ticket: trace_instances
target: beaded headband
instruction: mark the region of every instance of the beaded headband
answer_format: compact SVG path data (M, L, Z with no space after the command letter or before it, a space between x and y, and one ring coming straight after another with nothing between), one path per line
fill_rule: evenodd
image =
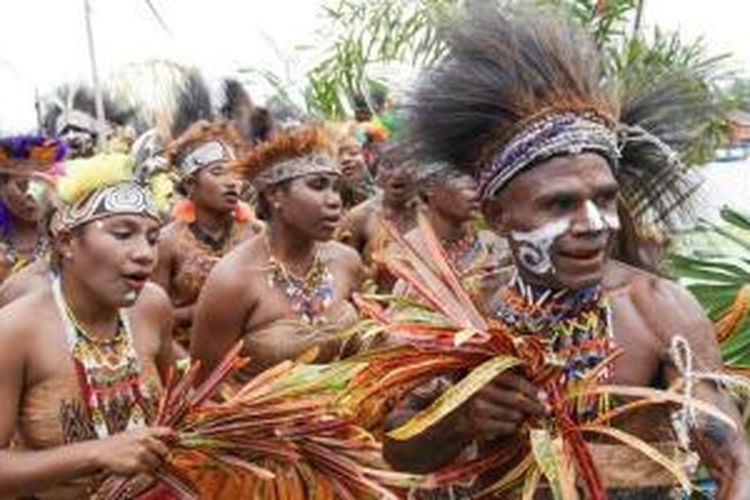
M341 175L340 165L334 159L327 155L319 153L314 153L282 161L273 165L256 176L252 182L255 188L260 192L267 188L285 181L311 174L319 174L324 173L337 175Z
M615 169L620 155L618 144L617 133L608 125L606 120L594 113L561 112L549 114L538 120L533 121L512 138L501 151L491 158L481 169L479 175L479 188L483 199L491 198L496 194L517 174L541 161L562 155L575 155L584 152L593 152L601 154Z
M50 229L53 235L108 216L128 214L146 216L160 221L159 214L151 194L146 187L132 181L126 181L98 189L77 203L66 205L56 211L50 224Z
M202 144L186 155L179 161L177 166L181 177L189 177L203 168L215 163L235 160L236 158L233 150L221 141L213 140Z

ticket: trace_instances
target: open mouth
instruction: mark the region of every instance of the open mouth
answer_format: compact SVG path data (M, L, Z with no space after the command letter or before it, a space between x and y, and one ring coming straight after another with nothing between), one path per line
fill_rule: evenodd
M222 195L222 196L225 201L231 204L236 204L239 200L239 194L235 192L227 192Z
M140 272L125 273L122 275L125 282L128 287L134 290L141 291L148 281L150 277L150 273L144 272L138 271Z
M337 216L332 216L324 217L322 220L322 224L325 228L329 229L333 228L333 229L337 228L340 221L340 216L336 215Z

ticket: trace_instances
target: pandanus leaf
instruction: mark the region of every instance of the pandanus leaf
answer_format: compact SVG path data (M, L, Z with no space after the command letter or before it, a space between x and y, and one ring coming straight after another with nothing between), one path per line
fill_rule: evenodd
M466 377L448 389L427 408L418 413L402 426L390 432L389 436L396 440L408 440L421 433L451 413L465 403L479 391L495 378L507 370L519 365L521 361L516 358L499 356L489 360L473 369Z

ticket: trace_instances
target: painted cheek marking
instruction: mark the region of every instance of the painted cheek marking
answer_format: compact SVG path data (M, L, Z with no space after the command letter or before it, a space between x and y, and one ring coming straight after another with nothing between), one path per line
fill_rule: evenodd
M512 240L518 243L518 262L531 272L537 275L544 275L550 272L554 272L550 251L554 241L569 230L571 225L569 219L561 219L546 224L532 231L526 232L513 231L510 236Z

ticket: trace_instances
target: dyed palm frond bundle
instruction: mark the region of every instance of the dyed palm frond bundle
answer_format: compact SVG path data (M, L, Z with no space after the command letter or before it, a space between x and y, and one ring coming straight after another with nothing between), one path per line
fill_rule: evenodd
M339 404L354 410L362 425L375 425L413 390L436 379L449 379L448 388L430 406L414 415L409 421L388 433L391 439L406 440L417 436L463 405L495 377L508 370L522 375L545 392L548 417L527 420L521 438L499 446L471 460L451 465L428 476L420 485L425 488L439 488L471 480L488 471L505 469L509 472L476 497L505 493L510 488L522 488L531 495L544 479L557 498L578 498L576 484L583 485L589 498L606 498L605 487L587 446L587 436L610 439L640 451L672 473L675 483L689 489L691 483L679 464L640 438L611 426L612 419L636 408L657 404L684 404L684 398L675 390L662 391L648 388L610 385L608 374L617 350L606 347L611 325L606 301L574 297L585 305L569 317L555 308L556 296L542 296L533 302L523 323L508 315L496 317L480 313L461 284L426 219L420 218L418 227L429 251L420 253L393 228L389 228L395 247L386 264L399 279L403 280L415 296L408 299L376 297L359 297L360 310L371 319L362 323L366 334L386 334L392 344L400 345L361 356L369 365L354 376ZM519 294L509 287L503 300L512 301L533 296L532 289ZM732 421L712 407L699 403L701 409L734 426ZM626 402L615 406L611 397L624 397Z
M334 411L332 404L354 374L363 369L361 364L343 362L326 366L306 365L290 361L282 363L258 375L221 402L211 401L224 381L249 361L238 356L242 345L238 343L208 379L196 388L192 388L199 366L196 362L183 375L172 378L163 396L153 425L172 427L177 437L168 444L171 450L168 460L157 473L157 482L140 498L215 498L226 495L268 499L399 498L394 491L411 486L417 480L413 476L391 472L382 461L379 443L345 414ZM104 482L97 498L115 499L130 498L138 480L113 477Z

